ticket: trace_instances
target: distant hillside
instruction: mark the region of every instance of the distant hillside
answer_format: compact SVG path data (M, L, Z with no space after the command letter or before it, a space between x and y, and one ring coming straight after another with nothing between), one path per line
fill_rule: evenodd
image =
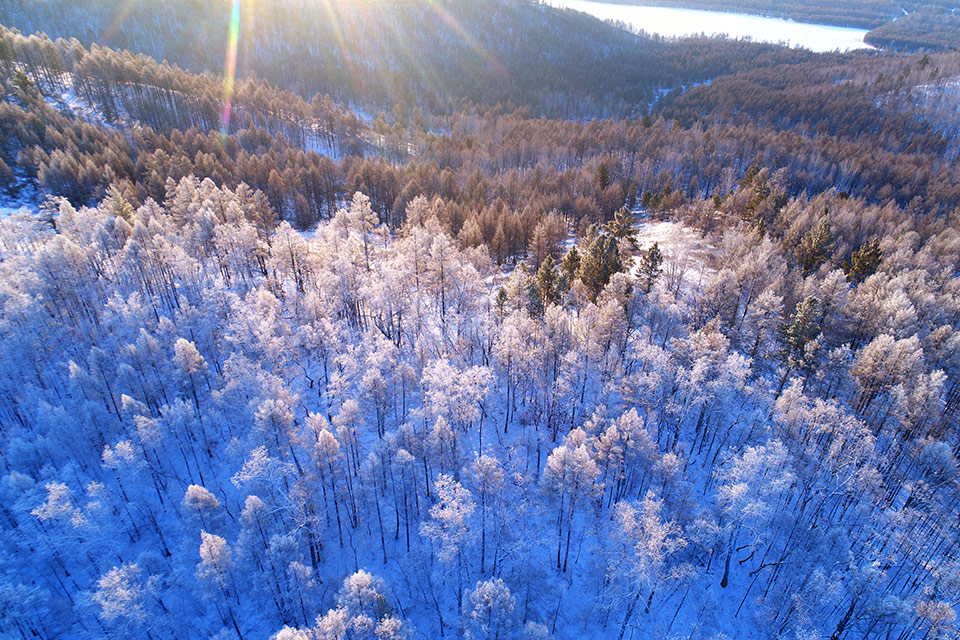
M885 24L869 32L865 38L866 42L874 46L909 51L942 51L960 48L960 12L945 13L931 8L907 15Z
M708 65L685 66L660 59L670 45L635 36L580 13L567 12L523 0L412 0L388 3L353 0L242 0L239 9L237 76L256 75L308 99L319 93L365 108L397 107L406 112L415 106L426 112L452 111L465 103L513 102L549 115L613 114L626 105L646 104L659 86L671 86L717 72ZM53 38L76 38L86 47L92 43L130 50L198 72L224 73L233 4L222 0L199 2L192 0L0 0L0 22L26 33L45 32Z

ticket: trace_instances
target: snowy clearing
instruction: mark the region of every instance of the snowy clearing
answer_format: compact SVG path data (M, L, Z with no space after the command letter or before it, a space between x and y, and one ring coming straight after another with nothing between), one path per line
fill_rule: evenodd
M686 285L686 290L696 290L715 270L711 265L711 259L715 252L715 248L695 230L675 221L644 221L638 224L637 242L640 255L634 256L629 270L632 277L638 277L641 257L656 243L664 257L663 274L671 290L679 292L681 285Z

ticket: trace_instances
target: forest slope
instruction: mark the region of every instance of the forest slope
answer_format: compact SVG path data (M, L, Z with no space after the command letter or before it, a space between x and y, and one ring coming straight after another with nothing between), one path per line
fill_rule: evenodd
M242 78L251 73L308 100L318 93L372 110L397 108L401 114L449 112L468 102L492 104L504 102L530 106L535 112L562 116L624 113L655 98L657 88L704 80L771 49L766 47L743 48L736 58L721 55L703 59L697 66L683 64L678 47L639 37L577 12L568 12L522 0L409 0L389 3L335 0L329 2L269 0L237 3L238 49L236 68ZM223 73L231 26L231 3L220 1L202 4L188 0L150 0L132 3L119 0L6 0L0 4L0 23L27 33L44 32L52 38L76 38L85 46L96 44L134 51L198 72Z
M232 188L243 182L263 192L276 215L304 228L332 215L340 202L358 189L369 194L383 220L399 227L407 205L415 195L441 196L449 205L450 229L476 244L497 241L496 259L525 254L539 220L554 210L581 225L607 220L622 203L661 201L669 208L689 198L724 197L750 169L786 170L786 194L815 193L834 187L883 205L892 199L917 211L949 212L960 201L955 80L960 69L956 53L926 57L804 54L796 64L775 66L783 49L765 46L759 69L726 75L706 85L669 93L655 107L660 116L628 120L563 121L532 117L529 110L478 109L442 117L408 119L384 112L371 121L318 96L310 102L255 80L238 81L227 102L220 77L197 75L125 53L2 30L0 36L4 88L2 166L16 178L7 182L8 197L41 193L67 197L76 205L97 203L113 183L134 203L164 199L168 180L193 174ZM684 65L719 53L734 60L747 44L699 39L685 43ZM66 91L87 104L80 114L61 102Z
M864 38L867 43L876 46L900 50L917 51L940 51L960 48L960 8L954 8L950 13L929 8L900 17L893 21L882 25L870 31Z

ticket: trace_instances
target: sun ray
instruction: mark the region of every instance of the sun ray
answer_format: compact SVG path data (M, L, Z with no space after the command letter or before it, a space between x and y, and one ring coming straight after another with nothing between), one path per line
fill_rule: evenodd
M488 64L499 75L506 77L508 73L500 61L471 34L467 29L463 27L457 19L436 0L427 0L430 6L444 23L458 35L468 47Z
M334 6L335 0L319 0L325 11L330 21L330 24L338 46L342 61L346 69L348 78L352 78L355 82L358 77L360 72L360 68L355 59L355 56L349 45L345 34L346 30L343 18L340 14L340 9Z

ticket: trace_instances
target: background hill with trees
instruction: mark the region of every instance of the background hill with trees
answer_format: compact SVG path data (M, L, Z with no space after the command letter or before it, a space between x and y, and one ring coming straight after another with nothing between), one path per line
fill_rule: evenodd
M584 15L518 0L406 0L398 2L283 0L237 1L240 45L236 65L241 78L251 74L308 100L318 93L369 111L397 109L405 117L454 111L472 103L513 103L553 117L622 114L655 98L658 88L699 81L749 63L751 58L774 52L774 47L763 46L699 57L698 65L688 65L664 43L635 36ZM141 53L197 73L224 73L233 3L229 2L90 0L6 0L0 4L0 23L27 33L42 32L53 38L77 39L85 48L95 44Z

